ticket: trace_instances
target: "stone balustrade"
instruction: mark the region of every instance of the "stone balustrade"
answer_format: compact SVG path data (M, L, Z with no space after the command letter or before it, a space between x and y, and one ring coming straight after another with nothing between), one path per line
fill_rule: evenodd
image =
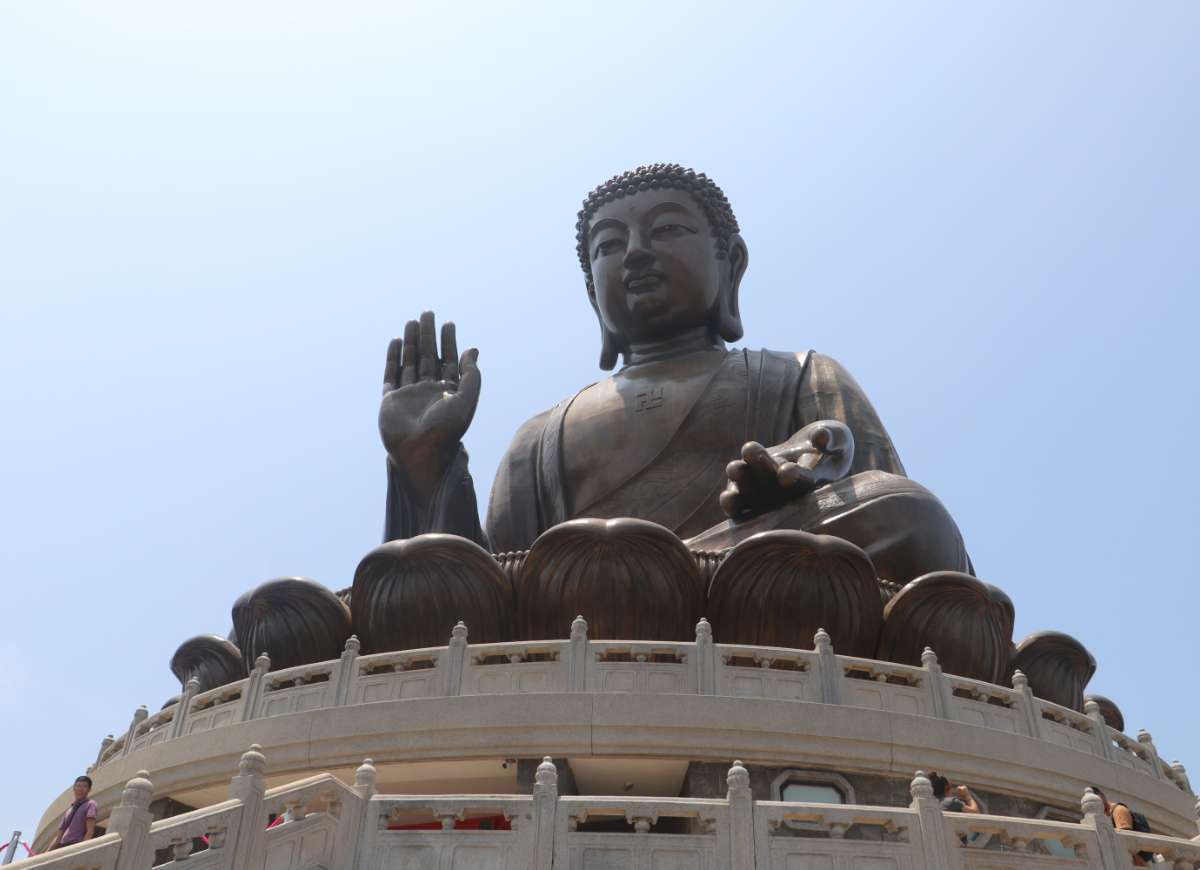
M243 755L231 783L229 801L153 823L147 810L154 788L144 773L130 780L102 838L17 862L13 867L49 870L252 870L266 866L278 870L408 867L453 867L457 870L572 870L670 867L676 870L789 870L796 867L883 867L899 870L976 870L1075 867L1109 870L1130 866L1136 852L1152 852L1174 870L1200 868L1200 836L1194 840L1114 831L1098 796L1089 789L1082 795L1080 823L943 812L927 777L919 770L910 783L911 803L904 808L752 800L748 772L738 761L729 769L724 799L579 796L559 796L556 766L547 757L537 769L532 795L464 795L396 796L376 794L377 772L369 759L358 768L352 787L325 773L266 791L266 760L256 745Z
M123 736L103 740L96 766L168 740L240 722L329 707L408 699L470 695L577 692L713 695L821 702L933 717L1014 733L1103 758L1191 792L1184 766L1163 762L1146 731L1132 738L1107 726L1093 701L1083 713L1034 697L1023 674L1017 670L1010 688L943 673L934 650L926 649L921 667L836 655L826 632L817 632L813 651L714 643L708 621L698 623L695 642L589 640L582 616L572 623L569 639L470 645L466 625L457 624L447 646L360 656L358 639L351 636L340 659L272 671L268 654L261 655L246 679L199 694L186 685L180 701L152 715L141 706Z

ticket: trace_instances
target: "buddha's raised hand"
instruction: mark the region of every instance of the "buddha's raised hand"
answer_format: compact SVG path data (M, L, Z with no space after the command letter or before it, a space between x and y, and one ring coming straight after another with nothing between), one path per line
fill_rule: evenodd
M454 323L444 322L441 332L441 352L439 357L433 312L426 311L416 320L406 323L403 339L394 338L388 348L379 423L383 443L394 466L401 471L423 500L431 497L458 448L476 410L481 380L477 364L478 350L473 348L458 356Z
M807 425L782 444L768 449L757 442L749 442L742 447L742 458L729 463L726 469L728 483L720 498L720 505L727 516L734 519L746 518L779 506L790 500L806 494L825 484L841 479L849 472L854 457L854 440L850 429L841 421L823 420Z

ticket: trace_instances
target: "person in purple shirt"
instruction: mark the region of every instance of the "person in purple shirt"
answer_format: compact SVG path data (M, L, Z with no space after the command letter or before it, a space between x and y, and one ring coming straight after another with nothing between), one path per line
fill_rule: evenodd
M89 776L78 776L74 784L74 792L75 800L65 813L54 840L49 847L50 850L71 845L94 837L98 807L95 801L88 798L93 783Z

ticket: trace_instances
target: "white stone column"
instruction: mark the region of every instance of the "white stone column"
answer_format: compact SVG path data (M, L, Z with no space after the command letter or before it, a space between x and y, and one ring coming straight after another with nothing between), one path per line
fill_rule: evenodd
M128 755L131 752L137 728L148 716L148 711L145 705L141 705L135 711L133 715L132 720L127 730L124 742L121 751L122 756Z
M172 722L170 738L173 739L183 736L192 700L199 691L199 679L193 676L186 682Z
M236 843L227 843L233 850L231 870L261 870L265 863L266 853L266 841L265 830L267 821L263 803L266 760L258 744L253 744L240 758L238 772L231 780L230 797L241 801L242 806Z
M353 696L353 689L358 677L357 659L360 651L360 642L356 635L352 634L346 641L341 657L336 679L337 681L334 692L333 706L341 706L347 704Z
M1026 676L1021 670L1015 670L1012 677L1012 686L1020 695L1019 705L1024 713L1028 735L1037 739L1042 739L1041 730L1041 717Z
M697 673L697 690L699 694L708 695L716 695L716 655L711 626L707 619L701 618L696 627L695 642L695 654Z
M940 802L934 797L932 784L923 771L917 771L909 786L912 799L910 806L917 814L919 825L919 837L924 861L920 866L925 870L957 870L961 865L957 851L952 855L950 851L950 843Z
M735 761L727 774L727 799L729 806L730 844L730 870L755 870L755 844L754 803L750 787L749 773L740 761Z
M116 870L144 870L150 866L153 860L153 850L148 836L153 819L148 807L153 795L153 786L146 771L139 771L135 777L128 781L123 791L120 804L110 815L108 825L109 832L119 834L121 838Z
M571 623L567 656L567 691L574 692L582 692L586 690L588 663L588 624L582 615L578 615Z
M107 751L114 741L114 736L111 734L105 736L101 742L100 748L97 754L95 762L92 766L94 768L100 764L104 754Z
M528 866L533 870L552 870L555 848L555 833L557 829L558 787L558 776L556 767L551 757L546 756L536 770L533 792L533 819L527 841L530 849Z
M1170 766L1172 775L1176 782L1181 788L1189 793L1193 793L1185 767L1179 760L1175 760Z
M1103 717L1098 703L1093 700L1087 700L1084 705L1084 712L1092 722L1092 726L1097 745L1099 756L1108 760L1113 760L1115 748L1109 735L1107 724Z
M1084 792L1081 801L1081 809L1083 814L1082 825L1095 831L1095 843L1098 854L1089 857L1089 867L1095 867L1099 870L1124 870L1132 865L1129 855L1123 853L1111 820L1105 813L1104 801L1089 787Z
M263 682L272 665L268 653L264 651L257 657L255 664L248 677L244 693L241 720L248 721L256 718L261 707L261 699L263 692Z
M921 655L922 664L925 671L934 714L937 718L950 720L954 720L952 698L952 693L941 669L935 651L930 647L926 647Z
M464 622L460 621L453 628L446 652L439 658L438 667L441 672L440 676L443 696L449 697L460 695L463 672L465 664L466 650L468 642L468 629Z
M842 704L841 686L844 675L833 648L831 638L824 629L820 628L814 636L814 648L818 655L818 667L822 702L828 704Z
M1152 767L1153 775L1160 780L1165 778L1162 763L1152 739L1152 735L1146 729L1140 729L1136 736L1137 741L1147 753Z

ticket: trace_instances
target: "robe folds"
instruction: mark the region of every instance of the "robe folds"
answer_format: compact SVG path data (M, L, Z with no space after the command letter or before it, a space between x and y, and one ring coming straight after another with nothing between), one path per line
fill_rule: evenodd
M846 370L832 358L813 352L799 354L731 349L685 413L668 427L655 427L647 436L661 439L646 465L621 469L620 484L583 505L574 504L564 447L564 424L578 393L522 425L500 463L490 500L484 536L473 518L475 503L464 452L449 471L428 516L416 519L395 473L389 473L387 537L407 537L422 531L445 531L473 538L495 553L524 550L546 529L574 517L636 517L653 521L674 531L696 549L722 549L755 532L784 526L845 537L869 552L882 576L904 583L927 570L970 570L959 532L941 504L926 490L907 479L894 446L864 392ZM759 517L735 523L727 521L717 501L727 482L724 468L750 440L769 447L783 443L806 424L830 418L845 423L854 435L855 449L849 477ZM713 449L714 436L722 441L721 449ZM630 461L615 454L612 462ZM885 543L870 547L876 537Z

